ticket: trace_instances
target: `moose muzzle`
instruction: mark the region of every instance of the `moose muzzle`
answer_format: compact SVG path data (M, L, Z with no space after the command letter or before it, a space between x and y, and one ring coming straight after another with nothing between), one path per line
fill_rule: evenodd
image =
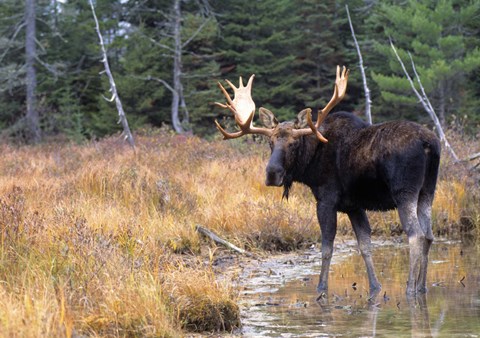
M285 173L285 169L283 163L284 163L285 155L284 151L279 149L274 149L274 150L266 168L266 180L265 182L267 186L282 186L284 182Z

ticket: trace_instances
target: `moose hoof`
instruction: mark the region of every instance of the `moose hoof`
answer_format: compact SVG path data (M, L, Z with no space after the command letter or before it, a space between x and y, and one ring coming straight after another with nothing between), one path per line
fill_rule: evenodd
M427 292L427 287L425 286L421 287L418 287L416 291L419 294L426 294Z
M369 299L373 299L377 297L381 290L382 289L380 284L379 284L375 286L370 288L369 297Z
M328 288L327 284L325 283L319 283L317 287L317 292L321 295L322 293L327 294Z

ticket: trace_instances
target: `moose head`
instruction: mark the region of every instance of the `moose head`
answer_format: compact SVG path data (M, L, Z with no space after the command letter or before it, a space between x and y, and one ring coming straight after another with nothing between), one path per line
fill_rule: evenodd
M251 75L246 86L244 86L241 76L239 80L239 86L235 87L230 81L225 80L234 92L234 99L232 99L220 82L218 84L227 101L225 104L216 102L214 103L223 108L232 111L240 131L231 133L224 130L219 123L215 121L217 128L226 139L237 138L247 134L260 134L268 137L272 152L266 171L266 186L285 186L285 192L284 196L288 197L288 190L291 184L290 180L286 178L286 173L293 167L298 151L299 139L303 136L316 135L317 139L325 144L329 141L318 131L322 123L329 113L345 96L349 72L344 66L342 71L338 65L332 98L326 106L318 111L318 117L315 125L312 120L311 109L307 108L298 113L297 118L293 121L279 122L271 111L263 107L259 108L260 119L265 127L254 127L252 122L255 114L256 107L251 95L253 80L256 75Z

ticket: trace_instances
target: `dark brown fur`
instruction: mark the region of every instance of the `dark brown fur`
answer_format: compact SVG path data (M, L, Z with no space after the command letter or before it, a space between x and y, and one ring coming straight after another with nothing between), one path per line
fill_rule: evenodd
M266 185L284 186L284 196L288 198L289 190L293 182L300 182L310 187L317 201L317 214L322 233L322 270L318 287L319 291L327 291L328 273L336 230L336 212L344 212L349 216L367 266L371 292L378 292L381 287L373 270L371 259L370 227L365 210L384 210L398 209L403 228L408 236L410 244L410 271L407 293L412 294L426 292L426 273L429 249L433 239L431 227L431 208L437 179L440 155L440 143L434 133L422 126L412 122L401 121L378 124L371 126L352 114L344 112L329 114L321 127L321 132L328 139L328 143L322 143L313 135L294 139L290 130L304 126L304 114L300 114L295 122L285 122L278 124L274 118L261 116L263 121L271 121L269 127L275 128L270 139L272 155L267 166Z

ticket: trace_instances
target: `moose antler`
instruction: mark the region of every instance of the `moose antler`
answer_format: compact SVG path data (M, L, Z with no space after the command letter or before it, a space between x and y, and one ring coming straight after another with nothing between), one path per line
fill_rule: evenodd
M246 88L243 84L242 77L239 78L239 88L235 87L229 80L225 80L232 89L234 93L234 99L232 100L230 96L220 82L217 83L219 87L227 100L226 104L215 102L215 104L225 109L231 110L234 114L235 120L240 130L240 131L232 133L227 133L215 119L216 128L223 134L224 139L231 139L240 137L247 134L260 134L268 136L272 136L272 130L264 128L258 128L253 126L252 121L255 113L256 107L251 95L252 86L255 75L254 74L249 78Z
M294 137L299 137L304 135L308 135L314 133L321 142L327 143L328 141L318 130L318 129L331 110L344 98L346 91L349 73L349 70L344 67L341 71L339 66L337 66L336 79L334 87L334 92L332 97L328 104L322 109L318 111L318 115L316 124L313 123L311 115L311 109L307 109L307 122L310 128L306 128L293 130L294 134Z

